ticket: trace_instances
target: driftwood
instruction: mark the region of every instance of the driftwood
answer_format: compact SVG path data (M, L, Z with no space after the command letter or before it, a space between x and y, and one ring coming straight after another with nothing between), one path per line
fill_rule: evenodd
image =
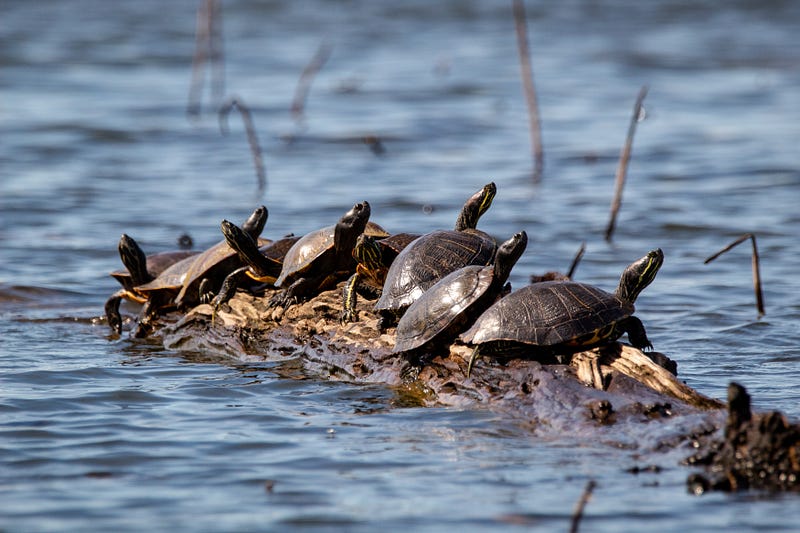
M269 294L259 297L239 292L214 315L209 305L201 305L182 315L174 313L163 318L157 332L168 349L220 354L242 362L263 361L274 363L275 372L295 376L299 365L306 374L353 383L380 383L395 389L406 405L486 408L507 415L540 436L589 440L643 452L676 450L699 445L707 453L693 465L711 465L714 450L726 449L726 412L723 403L692 390L665 367L674 369L674 363L662 354L645 353L622 343L575 354L569 364L546 364L527 359L495 360L483 357L467 378L466 373L471 347L454 343L447 352L433 354L423 362L413 364L404 357L390 352L394 342L393 331L382 334L377 330L377 318L370 310L370 302L359 301L360 321L342 326L339 321L342 308L340 290L332 290L286 310L268 307ZM792 448L784 450L784 469L796 467L796 442L787 437L780 442ZM781 419L785 424L773 424L759 434L760 441L769 440L763 432L772 430L794 435L798 428ZM706 482L708 489L726 489L725 483ZM740 482L729 489L758 485Z

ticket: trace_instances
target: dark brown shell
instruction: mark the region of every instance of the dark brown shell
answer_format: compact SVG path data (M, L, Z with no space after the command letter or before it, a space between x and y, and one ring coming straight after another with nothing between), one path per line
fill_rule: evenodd
M467 343L476 344L498 341L509 341L540 346L554 346L574 342L630 316L634 310L633 304L623 302L614 295L593 286L582 283L567 281L551 281L529 285L511 293L494 304L479 317L470 329L461 335L461 340Z
M194 251L183 250L181 251L166 251L148 255L146 259L146 270L154 277L158 277L167 268L173 264L181 260L191 256L197 255L200 252ZM122 286L129 290L133 289L131 282L131 273L126 269L120 269L111 272L110 275L116 279Z
M472 265L460 269L446 276L423 294L420 298L410 305L397 326L394 352L408 351L422 346L453 326L487 291L493 282L494 266L483 267ZM465 321L470 317L464 316Z
M319 260L325 260L324 256L333 250L334 242L335 224L311 232L300 238L287 252L283 260L283 267L279 277L275 282L276 287L288 285L287 281L292 281L300 276ZM380 226L374 222L368 221L364 233L377 238L387 237L388 233Z
M441 230L423 235L409 244L396 258L389 269L381 297L375 305L375 310L400 310L410 305L439 280L457 269L470 265L486 266L492 261L497 247L496 243L492 237L478 230L453 231Z

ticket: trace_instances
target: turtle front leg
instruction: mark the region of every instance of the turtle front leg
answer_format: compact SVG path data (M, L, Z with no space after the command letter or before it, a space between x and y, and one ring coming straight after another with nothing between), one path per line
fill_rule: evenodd
M200 283L198 288L198 292L199 302L207 304L212 302L215 296L211 280L208 278L203 278Z
M342 325L349 322L354 322L358 320L357 304L358 296L371 300L379 298L382 290L363 281L363 275L357 271L348 279L343 288L343 310L341 320Z
M112 331L118 334L121 334L122 328L122 318L119 310L122 298L125 297L126 291L121 289L109 297L105 304L105 312L108 324Z
M269 302L271 306L287 308L291 305L299 303L305 300L310 293L318 286L318 279L314 278L300 278L295 281L287 288L279 292L272 297Z
M347 280L343 288L343 310L341 315L340 322L343 324L358 321L357 300L357 292L356 287L359 282L359 274L357 271Z
M215 315L218 309L234 295L242 275L246 273L249 267L245 266L231 272L224 280L217 295L212 298L210 302Z
M628 338L631 345L640 350L652 350L653 348L652 344L648 338L644 327L641 321L636 316L631 316L618 324L618 326L622 332L627 332Z

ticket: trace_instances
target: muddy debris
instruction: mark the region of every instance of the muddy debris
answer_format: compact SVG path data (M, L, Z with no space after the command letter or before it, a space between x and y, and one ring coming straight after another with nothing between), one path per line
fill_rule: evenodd
M715 439L701 447L702 451L688 458L686 464L705 467L705 474L692 474L687 481L689 492L701 494L710 490L723 491L739 491L751 489L782 492L787 491L800 492L800 425L791 423L779 412L756 414L751 412L750 397L745 388L735 382L728 385L728 416L722 439Z

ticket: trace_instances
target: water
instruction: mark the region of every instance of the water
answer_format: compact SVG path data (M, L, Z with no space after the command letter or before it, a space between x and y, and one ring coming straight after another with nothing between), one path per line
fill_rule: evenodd
M326 382L287 364L232 361L211 354L170 352L155 344L111 337L101 317L104 299L117 288L107 273L119 266L115 242L127 231L149 252L172 249L184 231L202 248L219 240L218 224L223 217L240 221L260 202L270 207L267 235L299 233L328 224L357 200L369 199L376 219L389 229L420 231L451 226L462 201L491 178L500 193L480 226L502 239L523 228L532 240L510 281L522 285L530 274L565 268L582 241L589 247L576 276L612 289L624 265L657 245L665 250L666 266L636 305L655 346L678 361L682 379L706 395L722 398L731 379L748 386L758 410L781 409L796 421L800 413L796 376L800 366L798 201L800 197L800 75L799 6L789 2L659 2L565 2L529 5L530 40L542 118L546 170L541 186L530 185L529 139L512 21L507 3L459 2L226 2L224 8L226 95L238 95L252 110L268 170L268 189L259 195L241 120L233 113L228 137L220 135L206 89L200 121L186 119L196 2L5 2L0 30L0 247L1 432L0 528L8 531L269 530L563 530L588 479L599 483L583 517L585 530L791 530L800 516L795 495L686 495L682 451L643 457L574 435L543 440L517 422L490 411L413 407L392 388ZM636 93L647 83L647 118L639 124L618 228L611 246L602 241L618 158ZM752 294L749 245L741 246L708 266L703 259L746 231L758 235L767 314L759 319ZM299 74L322 41L333 45L331 58L313 81L301 128L288 112ZM359 139L379 135L387 151L378 158ZM626 468L658 464L663 472L632 475Z

